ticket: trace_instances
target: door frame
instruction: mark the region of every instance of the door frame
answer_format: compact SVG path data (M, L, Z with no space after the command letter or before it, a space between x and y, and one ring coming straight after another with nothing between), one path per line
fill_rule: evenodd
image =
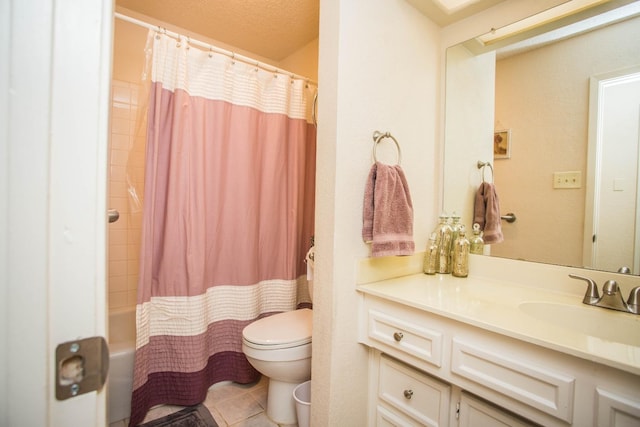
M111 0L40 0L28 1L12 0L0 3L0 201L0 281L3 285L0 301L0 375L5 383L0 389L0 425L82 426L104 426L106 422L106 390L90 392L60 402L55 397L56 369L54 358L57 344L89 337L106 335L106 233L107 159L113 13Z

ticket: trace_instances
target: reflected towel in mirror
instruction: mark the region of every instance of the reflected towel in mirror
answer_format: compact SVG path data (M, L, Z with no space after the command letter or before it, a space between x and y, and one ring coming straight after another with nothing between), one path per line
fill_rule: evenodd
M504 240L501 228L501 220L499 200L494 184L486 182L480 184L476 194L474 204L474 223L478 223L483 231L483 239L485 244L501 243Z

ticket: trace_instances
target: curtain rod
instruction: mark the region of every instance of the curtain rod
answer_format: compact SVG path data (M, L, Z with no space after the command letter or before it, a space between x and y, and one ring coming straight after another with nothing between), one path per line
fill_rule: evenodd
M166 29L166 28L155 25L149 23L123 14L115 11L114 17L122 20L148 29L157 31L177 39L186 39L188 44L198 46L230 57L250 65L253 65L267 71L280 74L287 75L293 78L303 80L316 86L318 83L306 77L288 71L236 53L186 36L180 34Z

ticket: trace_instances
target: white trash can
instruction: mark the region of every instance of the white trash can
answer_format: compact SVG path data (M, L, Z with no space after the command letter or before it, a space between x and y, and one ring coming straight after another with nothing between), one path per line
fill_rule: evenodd
M298 427L309 427L310 423L311 388L311 379L299 385L295 388L293 392L293 396L295 401L296 410L298 422Z

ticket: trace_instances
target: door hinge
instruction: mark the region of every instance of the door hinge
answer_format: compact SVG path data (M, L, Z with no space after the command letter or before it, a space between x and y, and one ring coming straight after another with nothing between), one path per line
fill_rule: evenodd
M455 415L456 419L459 419L460 413L460 402L457 402L456 405L456 410Z

